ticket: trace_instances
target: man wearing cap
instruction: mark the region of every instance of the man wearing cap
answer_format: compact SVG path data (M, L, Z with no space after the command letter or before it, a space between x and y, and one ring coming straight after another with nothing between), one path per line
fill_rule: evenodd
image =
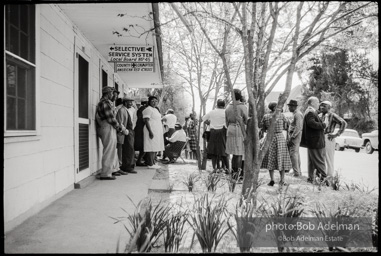
M102 89L102 97L99 102L96 109L96 123L97 133L101 139L103 145L102 166L102 170L100 174L100 180L115 180L113 173L117 173L119 168L119 163L117 153L117 132L120 133L128 134L128 130L116 120L114 107L112 101L114 88L107 86Z
M138 159L137 157L136 164L138 166L144 166L143 162L142 161L144 154L144 134L143 130L145 123L144 124L143 114L143 110L147 107L148 99L147 97L143 97L142 99L141 97L141 105L137 111L137 120L136 125L134 131L135 135L134 142L134 149L139 152Z
M165 148L165 150L163 154L163 158L164 160L167 156L169 158L169 162L162 162L165 163L172 163L174 162L174 158L177 158L181 153L181 148L185 145L187 137L186 136L185 132L182 128L181 124L176 122L175 127L175 131L170 138L166 138L169 142L168 144Z
M122 134L118 135L118 155L121 160L122 164L120 168L121 174L128 173L138 173L134 170L135 166L135 162L134 139L134 133L132 119L128 109L132 107L133 98L128 97L123 97L123 103L122 107L118 110L117 114L116 119L128 129L129 133L126 135Z
M327 176L331 179L334 175L334 164L335 142L335 138L341 135L344 131L347 125L346 121L342 118L336 114L331 111L332 103L329 101L324 101L320 103L320 109L321 113L319 115L320 118L327 126L324 131L325 141L325 161L327 172ZM336 125L340 125L338 131L334 135L334 132Z
M300 143L302 134L303 122L303 115L298 108L298 105L296 100L289 100L291 101L287 104L290 112L293 113L293 119L290 125L288 135L288 141L287 143L289 148L292 165L294 171L293 176L296 177L301 176L301 164L299 150Z
M308 177L307 182L313 183L314 170L316 170L316 175L319 176L321 181L325 180L327 175L326 174L325 159L324 155L325 148L324 129L326 128L326 124L322 122L318 115L317 111L319 107L319 99L313 96L307 99L308 106L304 114L303 125L303 130L302 135L301 144L307 147L308 155Z

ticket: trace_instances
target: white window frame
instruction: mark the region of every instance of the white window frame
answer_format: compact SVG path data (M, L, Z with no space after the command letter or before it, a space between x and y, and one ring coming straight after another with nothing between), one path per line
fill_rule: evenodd
M38 4L35 4L35 64L31 63L20 57L6 50L6 45L4 41L4 45L4 81L4 85L6 85L6 72L7 54L35 68L35 112L36 116L35 125L36 125L35 130L7 130L6 117L7 112L6 107L6 86L4 86L4 143L18 142L36 140L40 139L41 132L40 125L40 8ZM6 30L5 14L6 8L4 8L4 40L6 40L6 35L5 28ZM35 136L31 139L30 136Z

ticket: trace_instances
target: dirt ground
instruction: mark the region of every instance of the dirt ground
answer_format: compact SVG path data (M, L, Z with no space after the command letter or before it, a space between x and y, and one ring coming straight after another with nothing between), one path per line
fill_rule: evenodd
M194 204L195 200L205 193L209 194L213 201L218 201L219 196L224 196L228 202L227 208L230 213L234 213L237 204L239 200L242 187L242 184L237 184L234 192L230 192L227 180L223 174L221 179L215 192L208 192L206 186L206 178L210 172L212 166L207 165L206 171L199 171L195 161L187 160L186 164L178 161L176 164L165 165L160 169L158 169L153 179L160 180L169 179L168 191L149 191L148 197L152 200L153 204L157 204L161 201L171 204L174 209L181 207L191 210ZM375 216L375 209L377 209L378 197L378 189L370 193L368 188L362 188L363 191L358 190L345 190L343 186L338 192L329 187L322 186L319 190L319 187L306 182L306 177L299 178L295 178L286 173L285 182L290 185L285 189L279 190L279 174L276 172L275 185L272 187L266 185L269 181L269 176L267 170L261 170L259 178L261 185L257 190L257 202L270 201L274 201L284 193L301 195L304 199L304 210L305 216L313 216L311 210L318 204L323 204L329 208L336 210L339 205L346 205L351 207L358 208L358 212L359 216ZM196 237L191 247L193 232L188 223L186 226L187 233L184 237L180 248L180 252L187 253L198 253L202 252L201 248ZM229 231L217 247L217 252L234 253L240 253L235 237ZM201 177L196 183L192 192L189 192L185 182L187 177L192 174ZM328 252L328 248L287 248L291 252ZM278 252L276 248L252 248L251 252ZM349 248L350 251L375 251L375 248ZM164 248L156 248L152 252L164 252Z

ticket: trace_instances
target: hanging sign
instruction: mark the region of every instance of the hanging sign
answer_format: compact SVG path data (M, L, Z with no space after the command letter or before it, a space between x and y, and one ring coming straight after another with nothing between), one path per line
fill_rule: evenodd
M154 51L153 46L137 45L111 45L110 47L109 45L108 61L111 62L116 62L121 63L119 62L135 63L139 62L148 63L153 63L154 61Z
M135 63L116 63L116 71L119 72L153 72L154 70L154 64L152 63L137 63L133 62Z

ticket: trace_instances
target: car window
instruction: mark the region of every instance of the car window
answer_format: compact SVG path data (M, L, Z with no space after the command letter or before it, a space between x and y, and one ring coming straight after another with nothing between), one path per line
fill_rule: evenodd
M353 137L357 137L358 138L359 136L357 132L355 131L351 131L345 130L342 135L343 136Z

